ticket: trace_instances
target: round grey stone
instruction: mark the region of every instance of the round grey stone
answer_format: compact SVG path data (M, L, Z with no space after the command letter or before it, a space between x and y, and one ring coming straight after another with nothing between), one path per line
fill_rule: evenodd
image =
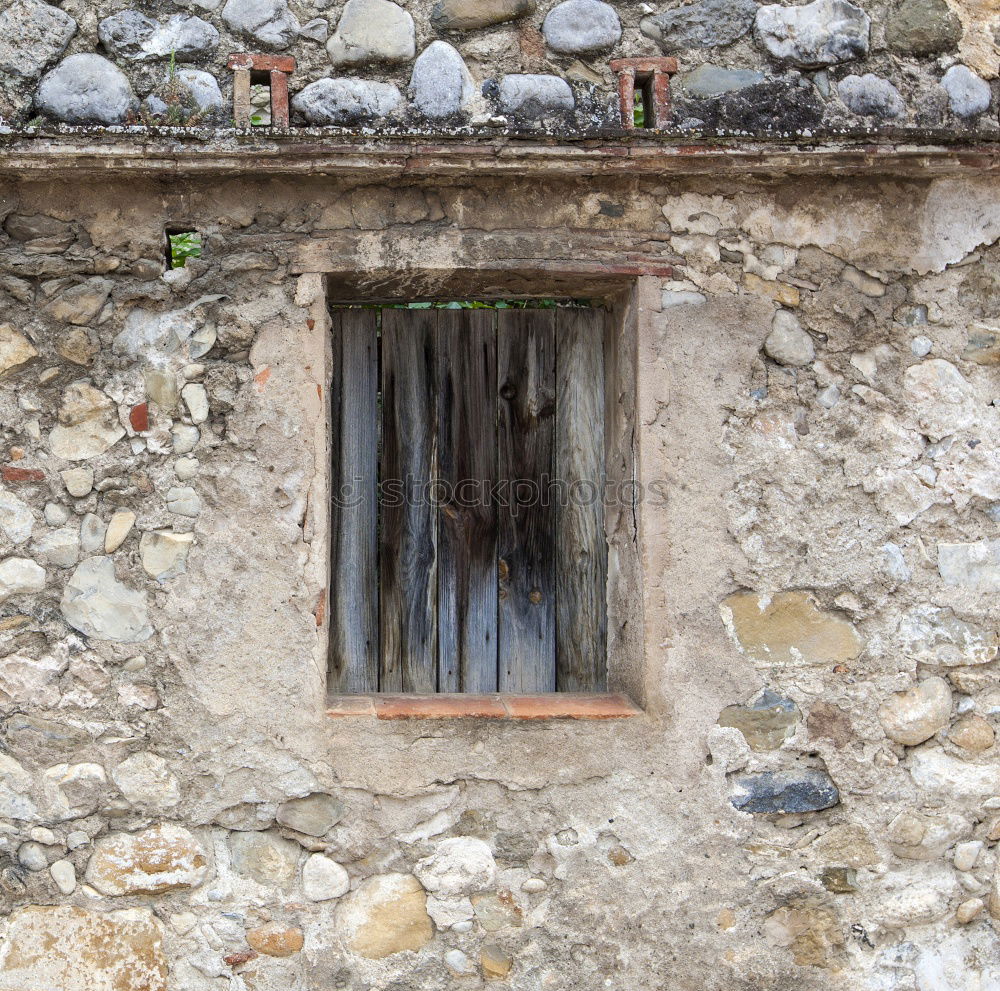
M617 44L621 36L622 30L618 14L610 5L599 0L565 0L550 11L543 22L542 32L549 47L562 54L578 54L610 48Z
M746 34L752 26L757 7L755 0L703 0L656 15L643 18L640 23L640 29L643 34L657 42L664 51L671 52L685 49L710 47L729 44Z
M95 123L109 125L120 124L129 112L137 108L138 103L128 79L114 64L99 55L84 53L69 56L43 77L35 95L35 105L38 110L71 124Z
M948 96L950 109L957 117L970 117L985 112L991 104L991 91L989 85L966 66L959 64L949 68L942 79L941 84Z
M411 60L416 53L414 24L412 15L391 0L348 0L334 34L327 43L327 52L334 65L353 65L371 62L398 62Z
M402 102L402 97L397 87L390 84L350 78L324 78L310 84L294 97L292 103L293 109L304 116L309 123L317 125L347 125L367 120L384 119L396 111Z
M222 93L216 78L210 73L195 69L182 69L177 72L175 77L177 81L188 89L198 108L203 111L222 109L224 105Z
M848 75L838 83L838 94L849 110L858 115L885 118L894 118L903 115L906 109L901 95L894 85L887 80L871 73L860 75Z
M930 55L954 50L962 36L962 22L944 0L904 0L896 12L889 16L886 26L886 41L891 50L912 55Z
M98 38L106 51L119 57L131 59L143 59L148 57L142 45L151 37L158 27L157 22L147 17L138 10L128 9L112 15L100 22L98 26Z
M866 55L869 45L870 17L864 10L847 0L815 0L802 6L765 5L758 8L755 20L755 32L760 42L774 58L805 68L817 68L853 60Z
M437 119L457 116L467 109L475 95L474 82L463 59L456 49L444 41L435 41L423 51L415 62L410 84L411 95L415 108L426 117Z
M504 77L500 82L498 99L500 110L513 116L531 120L535 120L574 110L575 102L571 88L565 80L558 76L538 74L512 74Z
M41 0L17 0L0 14L0 74L6 73L17 78L31 80L38 79L45 67L64 51L77 29L77 22L66 12Z
M231 31L251 38L270 48L283 49L288 47L298 36L300 26L297 19L288 8L286 0L227 0L222 12L223 21Z

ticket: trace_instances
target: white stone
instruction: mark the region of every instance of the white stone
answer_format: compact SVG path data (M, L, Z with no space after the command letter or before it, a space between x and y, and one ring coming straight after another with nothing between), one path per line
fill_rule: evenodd
M324 901L340 897L350 889L350 880L347 871L339 864L321 853L312 854L306 861L302 873L302 885L304 894L312 901Z
M334 33L327 43L327 51L333 65L356 65L374 61L390 63L411 60L415 54L415 31L412 15L391 0L348 0Z
M175 807L180 801L180 790L178 781L163 758L154 753L142 752L128 758L112 770L111 777L123 795L131 804L152 810L163 811Z
M549 11L543 23L542 32L549 48L562 54L580 54L611 48L619 42L622 30L618 14L612 6L599 0L564 0Z
M177 459L174 465L175 476L181 481L188 481L197 476L199 470L200 464L199 460L194 457L182 457Z
M58 841L55 833L50 829L46 827L37 826L32 828L29 832L30 839L45 846L52 846L56 845Z
M441 40L431 43L421 54L414 65L410 83L410 89L414 105L419 112L428 118L439 119L460 115L468 110L475 96L475 86L471 75L462 57L454 47Z
M297 38L300 27L298 20L290 11L285 0L227 0L222 12L222 19L231 31L250 37L269 47L280 49L286 48Z
M169 488L165 497L167 509L174 514L190 518L196 518L201 512L202 506L200 498L194 489L188 486L178 486Z
M212 74L201 70L187 68L177 71L175 77L176 81L187 89L199 110L204 111L218 110L223 108L224 104L223 96L217 80Z
M47 769L43 776L43 786L48 797L47 816L59 821L82 818L93 814L102 802L107 785L107 777L103 767L97 763L84 762L76 764L60 764Z
M61 603L62 614L70 626L95 639L123 642L137 642L147 640L154 632L149 624L145 592L130 589L116 579L113 561L109 556L87 559L79 565L65 588Z
M51 564L58 568L72 568L80 558L80 529L76 526L65 526L39 537L35 542L34 549L36 556L47 564Z
M937 676L926 679L910 690L893 695L879 708L879 719L887 736L896 742L909 746L920 744L948 725L951 715L952 699L950 686L946 680Z
M15 595L38 593L44 589L46 576L45 570L32 560L12 557L0 562L0 603Z
M989 84L964 65L958 64L950 67L945 73L940 84L947 94L951 111L957 116L965 118L974 116L988 110L991 102L991 92Z
M168 531L151 531L142 534L139 547L142 566L146 573L161 582L178 576L186 571L187 556L194 541L194 535L190 533L175 533Z
M913 752L909 761L909 769L914 782L918 787L936 795L958 801L980 801L991 796L1000 795L1000 768L995 763L979 765L951 756L936 748L926 747Z
M946 584L965 587L983 592L993 592L1000 591L1000 538L991 540L982 540L972 543L938 544L938 570L941 577Z
M967 872L973 870L984 847L984 842L977 840L956 844L953 856L953 862L956 870Z
M20 845L17 852L18 862L28 870L34 872L40 872L48 868L48 861L45 849L41 844L34 842L27 842Z
M953 876L939 875L923 880L908 879L910 883L905 883L902 876L896 879L901 889L895 892L885 892L879 896L879 921L889 929L901 929L909 926L929 924L942 918L947 914L950 902L957 890L957 884Z
M181 394L193 424L200 424L208 418L209 412L209 406L207 392L204 386L198 383L191 383L183 387Z
M24 542L30 538L34 523L34 517L28 505L12 493L0 488L0 529L10 542L15 546Z
M171 428L172 448L174 454L181 455L191 452L197 445L200 439L200 432L197 427L183 424L176 424Z
M136 514L128 510L118 510L113 514L109 523L105 537L104 548L105 552L109 554L121 547L136 522Z
M402 96L398 88L392 84L351 78L325 78L316 81L303 88L291 101L295 111L303 115L309 123L317 125L346 125L385 118L393 114L402 104Z
M759 6L755 21L755 34L766 49L774 58L805 68L818 68L856 59L866 54L869 46L870 18L861 8L845 0L815 0L809 4L789 6L771 4Z
M122 123L126 115L137 108L138 102L127 78L113 63L97 54L81 53L68 56L42 78L35 95L35 105L37 109L67 123L113 125Z
M750 746L741 731L734 727L713 726L708 732L707 743L714 767L724 774L741 770L746 767L752 755Z
M444 961L448 968L455 973L461 975L470 975L476 973L476 968L474 964L466 954L460 950L456 949L448 950L444 955Z
M905 397L908 407L914 412L921 430L933 440L939 440L947 435L962 431L977 424L978 412L972 387L953 364L942 359L930 359L909 367L904 374L903 383Z
M57 680L66 669L67 663L63 656L58 656L52 653L44 653L36 657L25 654L13 653L4 658L0 666L0 693L17 706L56 706L60 696Z
M27 338L14 329L9 323L2 323L0 327L0 377L37 357L38 352ZM0 45L4 44L0 39Z
M88 834L81 830L73 830L67 835L66 844L68 849L72 851L86 845L90 842L90 838Z
M70 514L66 507L58 503L50 502L44 506L43 514L45 521L49 526L56 527L62 526L69 520Z
M92 513L86 513L80 522L80 540L82 549L85 554L93 554L101 551L104 545L106 534L106 525L100 517Z
M801 326L795 314L789 310L779 309L773 317L771 331L764 343L765 353L778 363L791 367L801 367L813 361L815 357L815 348L811 337Z
M851 266L846 266L841 273L841 278L856 288L865 295L874 298L878 298L884 296L886 292L885 284L878 279L862 271Z
M58 457L71 461L86 460L104 453L127 433L118 421L116 406L104 393L85 383L74 383L65 390L59 414L59 424L51 431L49 441L51 451Z
M63 894L68 896L74 892L77 882L75 868L70 861L63 859L54 862L49 868L50 874L59 891Z
M917 335L911 340L910 347L911 352L917 357L924 357L930 353L933 348L933 341L929 338L923 335Z
M951 611L926 604L921 604L910 609L900 620L898 636L905 655L920 664L938 666L957 667L987 664L994 660L1000 647L1000 634L994 629L981 628L957 618Z
M540 74L510 74L503 77L499 86L498 104L501 112L530 120L538 120L572 111L576 105L571 86L559 76Z
M94 476L93 468L85 467L63 470L60 474L68 493L75 498L82 498L89 494L93 488Z

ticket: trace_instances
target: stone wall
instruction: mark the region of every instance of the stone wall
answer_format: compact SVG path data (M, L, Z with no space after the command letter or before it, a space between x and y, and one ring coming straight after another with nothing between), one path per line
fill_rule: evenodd
M1000 20L995 4L953 0L815 0L807 4L759 4L754 0L696 0L687 6L589 0L411 0L402 6L388 0L178 0L177 9L112 2L5 0L0 4L0 125L44 127L49 124L232 127L233 107L229 55L246 51L295 55L299 66L292 76L293 126L331 126L356 130L454 131L467 129L493 135L528 129L569 135L622 129L611 58L674 55L682 68L674 80L673 132L782 133L811 138L818 133L883 129L945 132L959 137L996 136L997 36ZM257 124L269 124L265 91L257 92Z
M607 988L961 991L998 984L1000 777L996 756L1000 485L1000 314L1000 210L991 179L500 179L481 176L448 180L412 177L386 187L357 178L147 180L62 187L35 180L0 184L0 911L0 988L297 991L500 987L586 991ZM553 242L572 247L549 271L593 264L616 237L656 259L671 276L621 277L639 359L635 423L640 482L667 486L667 503L638 505L645 715L620 722L382 721L325 715L327 410L326 271L367 273L388 262L423 286L469 262L463 244L474 244L484 269L513 238L519 258L552 258ZM204 233L204 257L165 272L163 230L180 222Z

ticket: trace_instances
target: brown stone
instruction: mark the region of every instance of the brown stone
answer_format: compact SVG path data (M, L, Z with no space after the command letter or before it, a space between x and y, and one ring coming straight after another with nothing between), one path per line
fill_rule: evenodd
M88 866L86 876L89 883L106 895L158 894L166 891L194 887L201 883L207 872L207 857L200 843L187 829L165 822L135 834L125 833L112 834L98 841Z
M806 901L799 901L780 908L769 916L763 926L765 936L771 945L789 949L796 965L832 969L836 969L841 963L845 941L840 923L832 908Z
M535 0L440 0L432 14L432 22L435 28L444 31L468 31L509 21L532 13L535 8Z
M19 332L9 323L1 323L0 328L0 376L28 362L37 356L38 352L27 338Z
M742 592L727 596L722 605L724 619L729 622L741 648L756 661L767 663L835 664L858 657L863 647L862 641L851 623L840 615L820 610L809 592L796 591L779 593L769 597L751 592Z
M871 867L879 861L878 852L867 830L856 824L843 824L832 828L816 840L812 848L818 856L831 863L857 869Z
M974 754L978 754L990 749L994 745L995 733L989 722L979 715L971 714L960 719L947 731L948 738L956 745Z
M852 724L849 715L837 706L824 702L817 702L810 710L807 719L807 723L810 739L815 740L830 740L836 749L840 749L847 745L854 737Z
M426 895L418 880L410 874L386 874L370 878L344 899L338 911L338 921L350 949L361 956L371 959L378 959L407 950L419 950L433 938L433 926L426 908Z
M161 925L151 911L141 908L111 913L94 912L71 906L29 906L14 911L10 917L6 937L0 945L0 987L14 991L42 991L46 989L93 989L97 991L166 991L168 967L163 951Z
M286 926L276 922L270 922L249 930L246 935L247 942L256 952L275 957L286 957L298 952L302 949L304 942L302 930L295 927Z
M75 364L83 366L89 366L98 352L98 346L83 329L73 328L60 335L57 341L56 348L61 357Z
M495 944L487 944L482 947L480 958L480 963L485 977L495 979L504 978L510 973L513 963L513 958L500 947Z
M731 727L740 730L752 749L756 751L768 751L778 749L785 740L793 736L799 719L799 710L791 701L768 691L750 705L730 705L723 709L718 719L718 724L723 727Z

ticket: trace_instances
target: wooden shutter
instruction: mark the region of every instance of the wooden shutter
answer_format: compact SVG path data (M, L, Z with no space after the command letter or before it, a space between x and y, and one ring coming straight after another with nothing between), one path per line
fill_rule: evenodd
M380 344L374 310L340 310L334 318L333 461L336 488L350 479L360 494L349 506L334 505L331 630L331 688L341 692L502 692L597 691L605 689L607 547L604 534L604 310L550 309L382 310Z

